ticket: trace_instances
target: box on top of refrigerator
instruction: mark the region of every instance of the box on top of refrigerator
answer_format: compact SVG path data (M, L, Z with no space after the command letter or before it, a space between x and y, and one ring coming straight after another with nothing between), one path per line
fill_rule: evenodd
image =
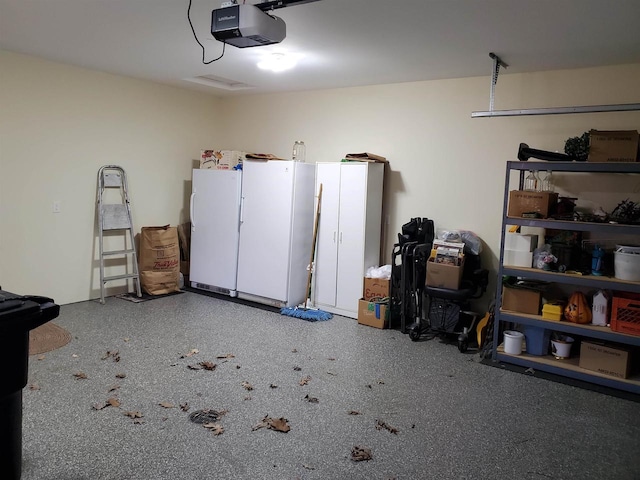
M211 169L228 170L232 169L238 165L243 163L246 158L246 152L231 150L202 150L200 158L200 169Z

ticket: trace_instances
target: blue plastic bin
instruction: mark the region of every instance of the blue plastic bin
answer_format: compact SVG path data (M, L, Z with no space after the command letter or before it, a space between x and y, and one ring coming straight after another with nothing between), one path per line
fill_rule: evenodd
M538 356L548 355L551 331L543 328L531 326L524 326L524 333L526 341L526 353L533 355L540 355Z

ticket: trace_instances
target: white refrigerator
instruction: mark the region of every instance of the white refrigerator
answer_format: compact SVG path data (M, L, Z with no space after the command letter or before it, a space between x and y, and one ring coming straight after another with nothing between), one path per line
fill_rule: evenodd
M305 302L307 270L312 244L314 212L314 187L315 165L288 161L246 160L243 165L243 173L235 172L241 180L236 182L237 190L231 188L219 173L232 173L228 171L209 170L210 175L194 172L192 204L191 287L223 293L274 306L294 306Z
M239 242L239 227L242 171L230 170L193 169L192 192L190 200L191 234L190 259L190 271L189 280L192 287L230 295L236 297L238 248Z

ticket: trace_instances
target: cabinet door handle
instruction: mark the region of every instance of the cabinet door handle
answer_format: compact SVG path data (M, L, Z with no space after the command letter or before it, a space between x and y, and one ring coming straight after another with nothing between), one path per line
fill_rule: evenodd
M342 244L342 240L343 234L344 233L340 232L339 239L339 243Z
M336 233L338 232L334 231L333 234L333 242L336 243Z

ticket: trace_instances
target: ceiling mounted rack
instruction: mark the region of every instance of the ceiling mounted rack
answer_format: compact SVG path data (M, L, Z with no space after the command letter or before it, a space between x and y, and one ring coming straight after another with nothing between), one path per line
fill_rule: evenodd
M546 108L523 109L503 110L494 110L495 88L501 66L507 69L508 65L501 60L500 57L493 53L488 53L493 61L489 107L489 111L476 111L471 113L472 118L516 116L550 115L609 112L632 111L640 111L640 103L624 104L599 105L585 106L562 107Z

